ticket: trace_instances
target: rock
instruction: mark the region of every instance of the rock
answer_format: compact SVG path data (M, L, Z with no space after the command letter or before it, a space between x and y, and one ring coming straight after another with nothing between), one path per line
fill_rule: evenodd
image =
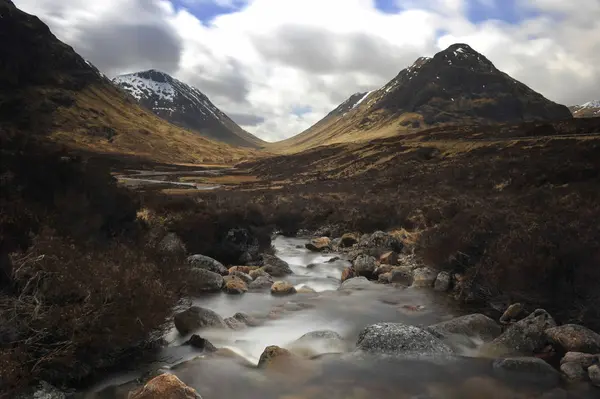
M196 334L194 334L189 338L190 339L183 344L185 345L189 345L197 349L199 349L208 352L216 352L217 348L211 343L207 340L203 338Z
M263 254L264 270L266 272L270 275L274 277L283 277L290 274L293 274L293 272L289 266L289 264L281 259L273 255Z
M513 320L518 320L520 315L522 314L524 310L524 306L520 303L514 303L509 306L505 311L501 317L500 320L501 323L506 324L512 321Z
M413 276L412 274L413 279L412 286L420 288L427 288L432 287L437 277L437 273L433 270L427 267L422 267L413 270Z
M262 268L257 268L259 269L251 270L249 274L252 279L255 280L259 277L272 277Z
M399 259L398 255L399 254L394 251L388 251L380 256L379 260L381 264L393 265L397 265L398 263L398 259Z
M377 266L377 261L374 257L366 255L360 255L353 261L353 268L355 272L358 276L363 276L368 278L373 276L375 270Z
M484 345L484 349L488 350L495 354L512 354L531 355L545 346L546 340L545 331L550 328L556 327L556 323L552 317L543 309L537 309L527 317L513 324L497 338L488 344Z
M434 283L434 290L440 292L447 292L450 288L451 282L451 278L450 273L449 273L445 271L441 271L437 276Z
M388 273L380 274L378 277L378 283L385 284L390 284L391 282L392 273L390 272Z
M243 283L250 284L253 280L253 278L248 274L244 273L240 271L233 271L235 272L230 272L229 276L230 275L240 279L245 282Z
M141 388L130 392L127 399L202 399L200 395L192 388L184 384L179 378L172 374L163 374L152 379Z
M346 233L342 235L340 243L340 246L345 248L350 247L351 247L356 244L357 244L359 239L357 235L353 233Z
M236 272L240 272L246 274L250 274L250 273L253 269L249 266L233 266L229 268L228 273L231 275Z
M374 250L374 254L378 252L378 256L386 252L390 251L401 252L404 246L402 242L397 238L390 234L386 233L382 231L378 231L368 236L363 236L359 242L359 246L373 250Z
M263 368L267 367L271 365L277 361L286 361L292 358L292 353L285 349L277 346L267 346L261 355L258 363L258 367Z
M17 395L15 399L68 399L66 394L50 384L44 381L42 381L37 384L37 386L29 390L25 394Z
M223 277L219 274L205 269L195 268L190 271L190 279L188 283L189 291L193 294L197 294L209 292L219 292L222 288L224 284Z
M587 380L588 376L587 368L584 368L580 363L572 362L569 362L560 364L560 370L566 378L568 380L571 382L583 381Z
M334 331L330 330L320 330L318 331L314 331L307 333L300 337L297 341L314 340L319 340L317 339L326 340L343 340L340 334Z
M301 288L297 290L297 293L304 294L308 294L317 292L315 290L308 286L302 286Z
M353 268L351 267L347 267L342 271L341 280L343 282L352 278L357 277L357 276Z
M266 289L271 287L273 283L273 279L269 276L258 276L253 282L249 284L248 288L251 290L261 290Z
M192 267L197 268L205 269L224 276L229 274L228 269L216 260L206 256L198 254L187 257L187 261Z
M326 225L316 230L313 234L313 236L318 237L338 237L342 234L340 226L334 225Z
M409 286L413 283L412 269L405 267L395 267L391 272L390 283L397 283Z
M566 352L600 353L600 335L585 327L574 324L568 324L561 326L550 328L545 331L546 336L551 343L561 348Z
M247 314L242 312L237 312L239 313L234 314L233 318L246 325L250 327L255 327L261 325L260 321L259 321L255 318Z
M494 320L482 314L472 314L470 315L463 316L429 326L427 329L430 333L439 338L445 338L451 335L456 334L479 338L486 342L491 341L498 337L502 332L501 328Z
M158 251L164 254L170 254L183 256L186 252L186 248L183 242L176 234L171 232L165 235L159 243L158 246Z
M271 293L272 295L281 296L295 294L296 290L294 286L290 283L285 281L278 281L274 283L273 283L271 287Z
M397 323L379 323L367 327L360 333L357 344L357 349L364 352L397 355L407 355L411 356L430 355L449 355L453 352L448 346L428 332L418 327Z
M316 238L312 239L309 243L305 244L305 246L308 250L316 252L321 252L331 250L331 242L330 238L326 237L319 237L321 238Z
M243 323L236 319L232 317L229 317L224 319L224 321L229 328L237 331L245 329L247 326Z
M242 294L248 291L248 288L245 282L240 278L236 276L226 276L224 279L224 289L226 293L236 295Z
M320 331L314 331L303 335L289 346L289 349L298 354L308 357L312 357L319 354L328 353L338 353L345 352L347 348L344 340L337 332L329 330L324 330Z
M561 365L567 363L576 363L580 364L583 369L586 369L592 365L596 362L600 360L600 354L596 354L596 355L578 352L567 352L561 360Z
M591 366L588 369L588 376L594 386L599 387L600 387L600 365L596 364Z
M382 274L390 273L394 270L394 266L385 264L382 264L375 269L374 274L376 276L378 276Z
M336 256L337 257L333 257L326 261L325 263L333 263L337 261L341 260L341 258Z
M355 277L344 281L337 290L362 290L371 289L375 288L371 282L365 277Z
M493 363L493 370L496 375L501 378L513 381L518 380L535 383L553 385L557 385L560 381L560 374L548 363L538 358L532 357L518 357L514 358L496 359Z
M210 327L221 328L226 328L225 322L219 315L212 311L198 306L193 306L186 310L175 314L174 321L175 326L180 333L180 334L185 335L197 329Z

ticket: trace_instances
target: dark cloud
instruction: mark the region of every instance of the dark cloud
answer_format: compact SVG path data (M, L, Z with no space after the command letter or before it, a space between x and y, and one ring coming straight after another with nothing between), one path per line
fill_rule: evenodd
M265 122L265 118L261 116L251 114L235 113L228 113L228 115L233 121L242 126L257 126Z

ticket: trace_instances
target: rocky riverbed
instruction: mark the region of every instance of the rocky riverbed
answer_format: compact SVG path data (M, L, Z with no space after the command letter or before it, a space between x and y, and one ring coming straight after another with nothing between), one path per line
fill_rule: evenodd
M88 398L191 398L200 396L205 399L258 398L546 398L600 398L598 355L600 351L600 335L581 326L558 326L550 314L541 309L527 312L521 304L514 304L497 321L483 314L466 314L452 297L460 293L460 276L428 269L410 254L403 253L402 242L387 233L378 232L362 237L346 234L334 239L326 237L289 238L278 236L273 240L276 255L263 255L262 264L227 268L213 259L199 255L188 258L191 267L197 269L197 295L175 311L173 328L156 362L137 370L117 375L75 397Z

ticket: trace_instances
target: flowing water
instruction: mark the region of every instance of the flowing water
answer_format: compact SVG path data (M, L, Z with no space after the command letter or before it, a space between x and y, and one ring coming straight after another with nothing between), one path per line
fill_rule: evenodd
M309 252L303 248L304 240L278 237L273 241L278 256L288 262L295 273L286 279L299 288L307 285L317 292L276 298L268 292L249 292L240 296L216 294L193 299L195 304L212 310L225 318L242 311L264 321L260 326L236 330L203 330L198 333L221 349L216 355L205 355L191 347L180 345L189 337L180 335L174 330L167 336L170 346L164 349L154 367L163 366L198 391L204 399L264 399L409 398L415 399L438 398L537 398L555 387L535 378L496 378L492 372L491 359L477 358L477 348L473 346L459 347L458 356L441 359L418 359L372 358L352 354L359 332L368 325L383 321L425 326L460 315L445 295L435 293L431 290L396 287L372 283L367 290L339 290L341 272L349 263L342 260L329 261L335 254L322 255ZM139 376L143 370L116 376L93 388L84 398L126 398L133 384L127 382ZM300 355L298 360L279 365L275 368L259 369L255 367L264 348L271 345L287 348ZM318 341L294 342L304 334L316 330L333 330L344 338L343 342ZM571 389L574 398L592 398L599 393L584 386Z

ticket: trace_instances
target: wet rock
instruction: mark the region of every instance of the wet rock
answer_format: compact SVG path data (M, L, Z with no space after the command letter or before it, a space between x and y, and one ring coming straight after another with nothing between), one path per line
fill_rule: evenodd
M341 258L336 256L337 257L333 257L326 261L325 263L333 263L337 261L341 260Z
M42 381L37 384L37 386L20 395L17 395L15 399L67 399L67 394L48 383L44 381Z
M304 294L308 294L317 292L315 290L308 286L303 286L297 290L297 293Z
M367 278L372 277L377 266L377 261L374 257L366 255L360 255L353 261L353 268L357 275L367 277Z
M575 363L580 364L582 368L586 369L592 365L596 362L600 361L600 354L590 354L578 352L567 352L561 360L561 365L567 363Z
M441 271L437 276L434 283L434 290L440 292L445 292L449 290L450 288L451 282L451 278L450 273L449 273L445 271Z
M381 264L383 265L379 265L375 270L373 275L378 276L382 274L390 273L394 270L394 266L385 264Z
M424 356L435 355L449 355L453 352L448 346L428 332L418 327L396 323L379 323L367 327L360 333L357 344L357 349L364 352L394 355Z
M224 319L224 321L229 328L237 331L245 329L247 326L243 323L236 319L232 317L229 317Z
M197 349L202 350L208 352L213 352L217 351L217 348L209 341L196 334L194 334L189 338L190 339L183 344L185 345L189 345Z
M381 274L378 277L378 283L385 284L390 284L392 275L391 271L387 273Z
M312 239L309 243L305 244L305 247L309 250L315 252L320 252L327 251L331 250L331 239L327 237L319 237L321 238L316 238Z
M258 364L258 368L263 368L268 367L277 361L287 361L293 357L292 353L286 349L276 346L267 346L261 355Z
M273 283L271 287L271 293L272 295L281 296L289 295L297 293L295 288L291 283L284 281L278 281L274 283Z
M226 293L234 295L239 295L244 293L248 291L248 288L245 282L240 278L236 276L226 276L224 279L224 289Z
M229 276L233 276L242 280L244 283L249 284L253 281L253 278L248 274L244 273L240 271L233 271L235 272L230 272Z
M404 267L400 266L402 267L397 267L392 270L390 278L390 283L397 283L409 286L413 283L412 269L408 267Z
M346 233L342 235L340 243L340 246L346 248L351 247L356 244L358 243L359 237L354 233Z
M159 243L158 246L158 251L164 254L169 254L183 256L186 252L186 248L183 242L176 234L171 232L165 235Z
M237 312L233 317L233 318L246 325L250 327L255 327L261 325L260 321L253 317L247 314L242 312Z
M229 268L228 273L231 275L236 272L240 272L246 274L248 274L254 269L249 266L233 266Z
M249 284L248 288L251 290L263 290L267 289L271 287L274 281L273 280L270 276L258 276L253 282Z
M574 324L569 324L551 328L545 331L546 336L550 342L567 352L600 353L600 335L585 327Z
M224 282L223 277L219 274L205 269L195 268L190 271L190 279L188 283L189 291L193 294L197 294L209 292L219 292L223 286Z
M421 267L423 268L418 268L414 270L412 275L413 279L412 286L420 288L427 288L432 287L437 277L437 273L433 270L427 267Z
M263 255L264 271L270 275L274 277L283 277L293 273L288 263L277 257L272 255L265 254Z
M488 351L495 354L512 354L531 355L545 346L546 340L545 331L550 328L556 327L556 323L552 317L543 309L537 309L527 317L513 324L501 335L489 344L484 345L484 350Z
M597 387L600 387L600 364L596 364L591 366L588 369L588 376L593 385Z
M382 264L393 265L397 265L398 263L398 255L399 254L394 251L388 251L380 256L379 261Z
M127 399L202 399L200 395L192 388L184 384L179 378L172 374L163 374L152 379L141 388L130 392Z
M347 267L342 271L341 280L343 282L352 278L357 277L357 276L353 268L351 267Z
M500 321L502 324L506 324L514 320L515 321L519 319L522 314L524 310L524 306L520 303L514 303L509 306L505 311L502 316L501 315Z
M375 288L371 282L365 277L355 277L344 281L338 289L339 290L362 290L371 289Z
M272 277L262 268L257 268L259 269L251 270L249 274L252 279L255 280L259 277Z
M202 328L214 327L215 328L226 328L225 322L219 315L212 311L198 306L193 306L186 310L175 314L174 319L174 323L177 330L183 335L185 335L197 329Z
M501 333L501 328L494 320L482 314L472 314L470 315L463 316L429 326L427 330L435 336L439 338L445 338L451 335L457 334L480 338L484 341L491 341L498 337Z
M560 373L556 371L553 367L543 360L533 357L516 357L514 358L496 359L493 363L493 369L495 374L501 378L514 381L519 380L525 382L548 385L557 385L560 381Z
M580 363L574 362L568 362L560 364L560 370L567 380L571 382L583 381L587 380L588 376L587 368L584 368Z
M314 340L318 339L331 340L343 340L340 334L334 331L330 330L321 330L317 331L314 331L307 333L300 337L297 341Z
M187 261L192 267L196 268L205 269L224 276L229 274L228 269L222 264L216 260L206 256L199 254L188 256Z

